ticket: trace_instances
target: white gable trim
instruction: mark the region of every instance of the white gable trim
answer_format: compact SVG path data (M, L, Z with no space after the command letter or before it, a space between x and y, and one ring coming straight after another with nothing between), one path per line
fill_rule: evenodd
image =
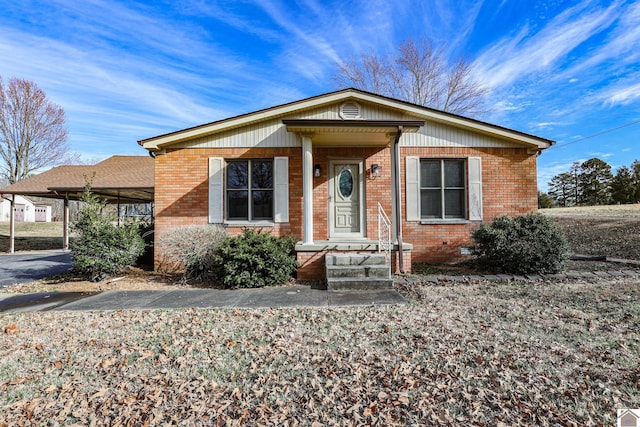
M388 107L420 119L442 123L525 145L540 149L545 149L552 145L552 141L471 119L423 107L373 94L352 89L348 89L330 93L235 117L139 141L144 148L155 151L170 145L216 133L230 130L235 128L305 110L314 108L333 103L340 103L346 100L360 101Z

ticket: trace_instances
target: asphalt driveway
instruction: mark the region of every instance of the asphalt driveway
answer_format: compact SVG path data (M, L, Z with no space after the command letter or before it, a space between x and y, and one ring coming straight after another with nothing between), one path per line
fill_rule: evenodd
M72 267L70 253L60 250L54 251L37 251L25 253L0 255L0 288L14 284L28 282L66 272Z

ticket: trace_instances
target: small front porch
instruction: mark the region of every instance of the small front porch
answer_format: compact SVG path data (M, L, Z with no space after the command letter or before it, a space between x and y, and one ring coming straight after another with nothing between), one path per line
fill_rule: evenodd
M412 245L402 242L401 211L400 158L399 143L402 132L415 132L425 123L421 121L316 120L282 120L289 132L298 132L302 147L302 240L295 247L299 264L298 279L323 285L334 282L334 275L346 274L346 269L355 276L344 278L354 283L359 279L367 279L361 286L339 285L343 287L364 289L380 278L390 280L391 274L397 270L404 272L410 271ZM360 264L382 264L382 268L365 268ZM336 263L350 268L337 268ZM386 268L385 278L379 273Z
M390 252L385 253L384 244L377 240L348 241L340 242L326 241L316 241L311 245L300 242L295 247L297 258L299 264L298 273L298 280L320 286L326 286L327 272L327 255L359 255L382 256L388 272L387 278L398 271L398 243L393 244ZM412 244L403 243L403 260L405 267L405 272L410 272L411 264L411 255L413 248ZM360 264L364 261L357 260L356 264Z

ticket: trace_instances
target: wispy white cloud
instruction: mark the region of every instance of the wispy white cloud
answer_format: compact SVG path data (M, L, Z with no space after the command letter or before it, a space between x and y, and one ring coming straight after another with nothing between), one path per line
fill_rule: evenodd
M208 116L215 116L220 113L207 106L199 105L179 91L179 87L166 85L166 81L151 80L144 71L156 72L148 69L149 65L130 57L109 53L94 55L73 46L23 33L16 33L7 28L2 28L3 41L0 45L0 55L5 58L4 69L14 74L31 79L37 82L47 82L49 91L55 94L56 101L67 108L75 106L84 110L96 105L114 103L149 111L161 117L170 118L175 122L192 121L194 116L198 119ZM168 77L195 85L201 78L189 73L171 69L166 71ZM24 75L21 57L31 57L29 75ZM51 68L51 64L58 64L56 68ZM16 41L20 40L19 49Z
M605 89L600 95L600 98L609 105L628 105L640 99L640 82L637 82L637 75L636 78L631 81L626 82L626 84L620 84L610 88Z
M591 158L596 158L605 159L614 156L614 153L608 152L587 152L589 153L585 153Z
M258 0L257 3L271 18L276 23L284 30L288 32L295 40L304 42L318 54L324 56L334 62L340 62L340 57L323 35L317 33L315 27L303 28L296 24L297 20L285 14L287 8L280 4L275 4L268 0Z
M637 50L640 43L640 3L635 2L619 7L616 11L615 16L617 20L610 32L605 38L603 42L598 44L594 49L586 52L580 61L576 61L566 72L568 74L575 74L580 72L597 66L608 61L613 60L608 66L616 68L637 62L640 57L640 51Z
M557 122L538 122L531 125L531 126L535 128L547 128L555 126L561 123Z
M579 5L565 11L556 17L545 27L537 33L531 35L529 27L525 27L512 37L503 39L483 52L474 63L476 70L490 86L497 88L508 85L530 74L548 69L552 65L565 59L566 55L591 37L609 26L615 18L616 3L608 8L585 12L583 5Z

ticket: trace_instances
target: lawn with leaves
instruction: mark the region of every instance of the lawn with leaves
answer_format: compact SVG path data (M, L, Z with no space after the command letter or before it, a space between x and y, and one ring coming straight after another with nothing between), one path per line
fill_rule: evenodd
M1 317L0 364L0 425L162 425L166 424L209 425L572 425L615 424L616 408L636 407L640 399L640 280L608 281L589 283L477 284L433 285L417 283L402 289L413 302L406 306L327 309L56 312L14 314Z
M609 218L587 217L553 217L553 221L563 230L569 242L573 254L598 255L625 259L640 260L640 218Z

